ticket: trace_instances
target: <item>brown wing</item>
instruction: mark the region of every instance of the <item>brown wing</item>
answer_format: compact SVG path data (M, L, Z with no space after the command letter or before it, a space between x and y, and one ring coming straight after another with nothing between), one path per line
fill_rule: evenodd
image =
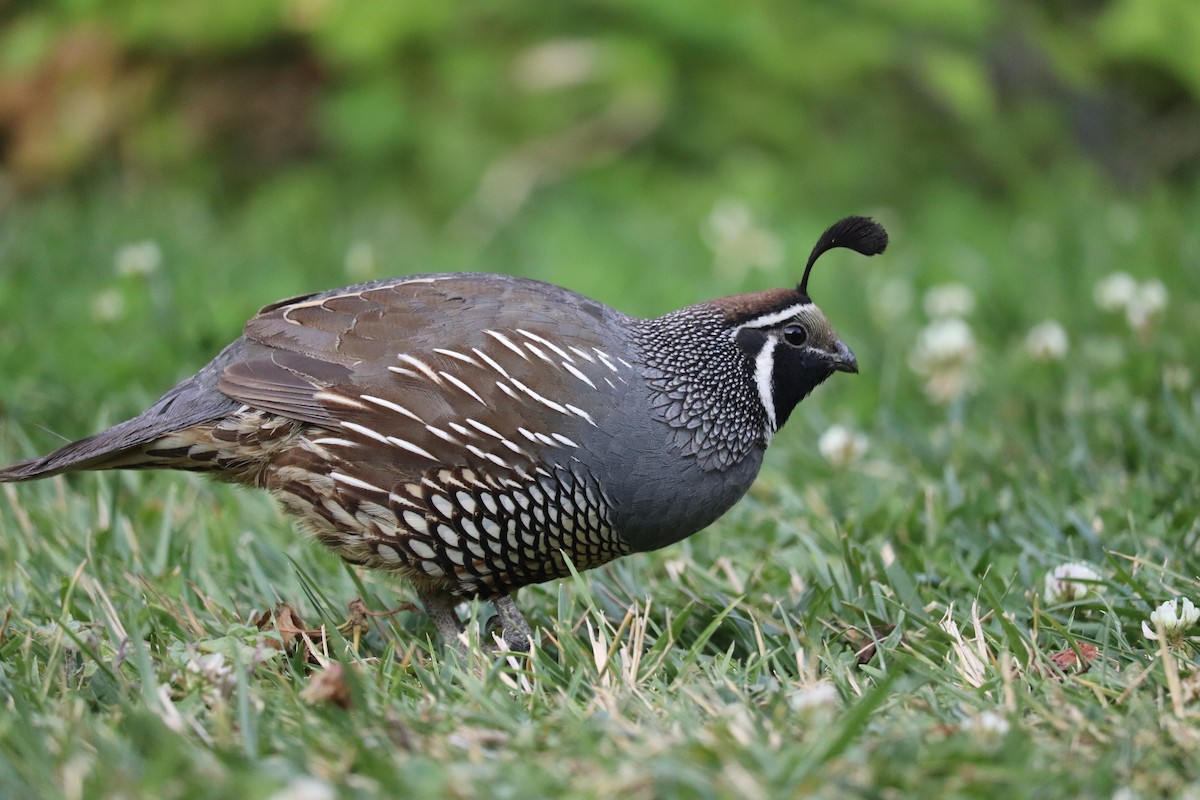
M422 276L354 287L269 306L246 325L245 336L257 345L245 359L225 367L218 389L239 402L338 431L338 436L362 444L372 441L392 446L395 458L387 464L389 474L417 474L435 466L533 459L538 451L573 451L583 429L606 429L632 375L622 314L559 287L510 277L460 274Z

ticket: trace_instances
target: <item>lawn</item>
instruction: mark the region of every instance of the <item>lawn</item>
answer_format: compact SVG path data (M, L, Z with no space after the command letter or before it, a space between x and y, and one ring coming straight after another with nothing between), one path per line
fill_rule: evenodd
M423 220L387 190L361 194L318 174L279 179L230 208L188 189L104 184L28 197L7 207L0 249L0 461L27 457L131 415L217 352L256 308L280 297L386 275L457 269L509 272L553 281L646 316L717 295L795 283L812 239L840 214L872 213L892 230L890 251L870 261L842 251L824 257L809 288L859 359L861 376L837 376L802 404L775 442L751 494L709 529L673 547L520 593L519 603L542 636L532 657L456 662L423 616L404 609L406 586L346 567L295 530L266 496L178 474L103 473L0 488L0 796L17 798L444 797L1200 797L1200 672L1188 626L1156 628L1150 614L1168 599L1200 599L1200 391L1194 355L1200 351L1200 194L1156 189L1125 197L1086 173L1054 176L1005 201L932 185L907 207L850 206L843 197L780 205L772 195L708 180L631 190L600 170L545 189L509 226L480 239ZM491 608L467 609L482 624Z

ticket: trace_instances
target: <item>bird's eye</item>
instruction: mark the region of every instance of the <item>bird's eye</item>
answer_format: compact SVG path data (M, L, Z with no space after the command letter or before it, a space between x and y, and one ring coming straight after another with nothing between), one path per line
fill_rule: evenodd
M802 325L792 324L782 328L782 337L787 344L794 347L801 347L807 342L808 336L808 331Z

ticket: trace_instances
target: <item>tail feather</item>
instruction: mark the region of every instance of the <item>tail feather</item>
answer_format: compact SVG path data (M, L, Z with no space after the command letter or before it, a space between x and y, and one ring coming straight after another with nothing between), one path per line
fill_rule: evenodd
M73 471L163 465L140 454L144 446L165 435L226 416L236 411L242 404L222 394L216 388L219 376L226 363L239 356L246 340L238 339L200 372L171 389L151 407L137 416L89 437L70 443L47 455L17 463L0 470L0 483L33 480Z

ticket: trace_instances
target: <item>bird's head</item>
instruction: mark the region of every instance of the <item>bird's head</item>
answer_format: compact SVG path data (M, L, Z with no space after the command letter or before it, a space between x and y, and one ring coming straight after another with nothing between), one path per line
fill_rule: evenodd
M858 373L858 364L853 352L838 336L819 307L812 302L807 290L809 275L817 259L828 250L843 246L868 256L882 253L889 240L883 226L869 218L853 216L841 220L828 228L814 245L799 285L794 289L781 289L724 298L716 302L725 314L731 337L748 359L755 387L764 410L769 434L779 429L800 401L835 372Z

